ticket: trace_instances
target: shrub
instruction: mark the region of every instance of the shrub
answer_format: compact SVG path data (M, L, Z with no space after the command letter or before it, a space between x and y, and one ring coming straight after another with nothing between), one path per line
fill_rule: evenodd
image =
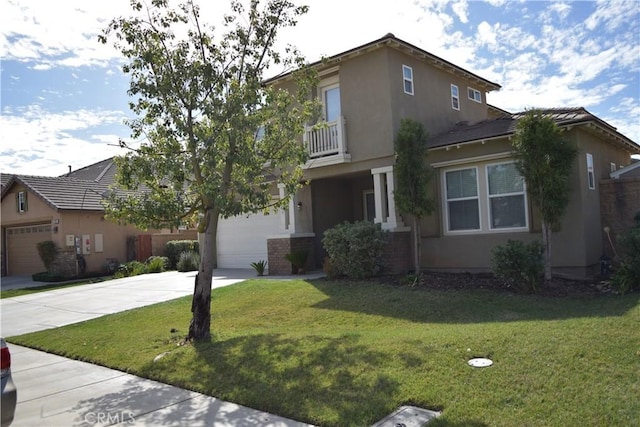
M291 263L293 267L294 274L300 274L304 273L305 266L307 259L308 255L308 251L302 250L295 250L290 253L285 255L285 259Z
M197 240L175 240L167 242L166 247L165 253L169 260L169 269L176 269L180 257L183 252L190 252L188 251L199 253L199 245Z
M146 269L148 273L158 273L167 270L169 263L168 257L156 256L152 256L147 259L146 264Z
M250 263L251 267L253 267L256 272L258 276L263 276L267 265L267 261L263 260L258 261Z
M33 281L42 282L58 282L66 280L64 277L58 274L52 274L48 272L39 272L41 273L36 273L32 275L32 279Z
M180 254L179 259L177 265L177 271L184 272L198 270L200 262L200 258L198 253L194 251L185 251Z
M509 240L505 246L496 246L492 251L491 267L494 274L499 278L503 280L510 286L519 291L528 293L537 291L538 286L544 270L543 250L542 244L538 241L534 241L528 244L518 240Z
M146 273L147 271L146 265L144 263L137 261L131 261L127 263L120 265L116 271L114 275L115 278L120 278L140 275Z
M44 241L37 243L37 247L38 253L44 265L49 273L52 264L56 258L58 251L56 245L53 241L49 240L50 241Z
M332 262L330 257L325 257L323 261L323 271L328 278L334 278L339 275L334 266Z
M330 257L331 267L336 274L345 275L351 278L363 278L378 275L382 269L382 257L387 239L387 232L382 230L380 224L375 224L365 221L340 224L326 231L322 240L325 249Z
M624 235L620 237L618 241L621 248L621 260L614 273L611 282L614 288L623 294L636 289L640 289L640 213L636 215L636 225Z

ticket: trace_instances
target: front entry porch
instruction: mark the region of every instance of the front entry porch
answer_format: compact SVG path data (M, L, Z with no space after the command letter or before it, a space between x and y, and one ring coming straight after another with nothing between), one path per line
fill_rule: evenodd
M284 255L294 250L306 250L309 254L307 269L320 269L327 255L321 242L326 230L344 222L369 221L381 224L382 229L390 231L389 248L385 257L388 271L397 272L409 271L411 259L410 229L405 226L395 207L393 165L352 174L314 180L308 185L299 190L291 200L288 207L281 212L281 235L270 237L268 241L269 259L269 275L291 274L291 265L284 259ZM281 197L284 197L284 189L281 189Z

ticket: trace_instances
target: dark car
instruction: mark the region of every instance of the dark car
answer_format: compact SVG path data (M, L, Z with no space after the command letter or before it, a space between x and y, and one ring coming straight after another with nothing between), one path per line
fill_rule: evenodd
M14 418L15 409L17 400L17 390L13 382L11 374L11 357L9 349L4 339L0 338L1 349L0 358L0 364L1 368L0 372L1 376L1 427L5 427L10 425Z

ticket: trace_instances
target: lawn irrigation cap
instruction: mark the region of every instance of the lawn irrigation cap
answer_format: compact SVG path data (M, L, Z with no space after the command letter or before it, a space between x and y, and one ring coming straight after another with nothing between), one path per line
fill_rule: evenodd
M468 364L473 367L480 368L488 367L492 365L493 361L487 358L473 358L468 361Z

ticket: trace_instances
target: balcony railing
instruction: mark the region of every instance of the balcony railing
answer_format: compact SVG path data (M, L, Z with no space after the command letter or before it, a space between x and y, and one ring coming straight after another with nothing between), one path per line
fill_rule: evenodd
M308 149L310 159L315 159L337 155L344 157L347 152L346 135L345 128L346 120L340 115L336 121L328 122L322 122L313 126L307 126L304 135L304 142Z

